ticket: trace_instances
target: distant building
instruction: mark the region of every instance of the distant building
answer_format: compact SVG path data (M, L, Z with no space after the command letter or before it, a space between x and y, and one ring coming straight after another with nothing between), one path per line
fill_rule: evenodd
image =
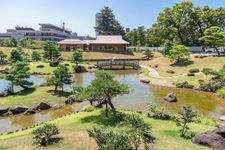
M65 30L65 26L64 22L62 27L60 27L50 24L42 23L44 24L39 24L40 26L40 30L34 30L33 28L23 27L16 26L15 29L8 29L6 33L0 33L0 39L9 38L15 38L16 40L20 40L24 38L34 39L39 40L48 40L57 42L65 39L74 38L78 35L66 29Z
M97 36L97 38L91 40L89 39L90 40L83 39L85 40L75 39L66 39L59 42L58 43L61 50L69 51L73 51L77 49L77 48L81 48L85 50L86 51L115 51L113 52L125 51L129 42L126 41L122 39L122 36L114 35L106 35L102 36Z

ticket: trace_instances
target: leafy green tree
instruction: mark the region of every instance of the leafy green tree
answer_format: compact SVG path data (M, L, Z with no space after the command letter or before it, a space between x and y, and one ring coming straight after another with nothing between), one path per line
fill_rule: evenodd
M70 84L68 85L72 84L71 76L72 77L71 72L69 72L69 68L64 65L65 64L60 64L57 68L57 69L53 71L53 75L49 81L47 82L51 85L55 85L55 92L57 92L58 88L59 85L62 89L62 92L64 88L64 84Z
M4 38L6 39L2 39L0 42L0 46L7 47L13 47L17 46L17 42L15 38Z
M170 41L166 40L164 44L164 48L163 51L164 49L164 54L167 55L169 55L169 51L172 49L173 45L174 44Z
M17 62L18 61L23 61L24 60L23 53L22 49L18 48L14 49L11 51L9 60L13 63Z
M33 51L32 54L32 60L35 61L36 61L36 62L41 60L41 54L37 51Z
M44 56L43 56L44 58L49 60L50 61L56 60L59 59L60 55L61 56L60 52L58 48L53 42L49 41L48 41L44 44L43 48L44 52Z
M95 76L96 78L90 82L92 83L82 90L81 89L83 88L79 88L80 94L83 95L79 97L85 98L99 100L103 98L105 99L106 107L106 116L108 116L108 105L110 106L114 114L116 113L116 109L113 104L112 102L112 98L117 96L119 95L128 94L130 91L129 87L125 84L118 82L120 81L114 80L114 76L104 71L96 71Z
M0 62L4 62L7 57L6 53L5 55L4 53L1 49L0 51Z
M104 130L99 128L95 128L95 126L93 129L89 129L88 132L89 136L95 139L98 146L99 146L99 150L126 150L131 149L130 142L128 136L126 134L118 133L114 133L113 131L107 132Z
M125 35L125 39L129 42L130 42L131 46L135 46L139 47L147 45L146 44L147 38L146 34L147 36L147 32L146 30L143 26L139 26L136 30L136 28L131 31L126 33Z
M218 49L219 46L223 46L225 43L225 31L220 28L216 26L212 26L214 27L211 27L205 30L204 32L204 36L200 38L201 42L202 40L206 46L209 46L215 48L216 52L217 52L219 56L220 54L220 53Z
M101 35L124 35L125 33L123 28L120 24L116 19L112 9L108 7L104 7L104 8L100 10L100 12L96 14L96 25L95 29L98 34Z
M181 137L185 137L188 138L187 133L187 131L191 128L188 126L188 122L189 123L193 122L194 117L198 116L196 115L198 114L194 111L193 110L191 106L185 106L184 105L183 110L182 112L179 112L180 117L176 122L178 127L181 127L180 131L181 135Z
M80 49L77 49L73 52L72 61L74 63L77 65L82 62L83 58L83 50L79 48Z
M33 136L34 135L33 139L34 139L36 143L42 146L46 146L54 142L53 138L51 137L56 135L59 134L59 129L53 124L46 124L42 127L39 127L36 129L32 131Z
M32 85L32 83L26 80L30 77L30 71L29 73L30 68L28 67L28 63L24 61L17 61L13 63L12 63L8 69L7 68L6 79L10 81L11 81L12 88L12 92L14 92L13 84L14 85L20 86L26 89L29 88L30 85Z
M147 49L144 51L145 58L146 57L148 60L154 57L154 55L152 51L153 50Z
M198 7L194 6L192 2L188 1L184 1L184 2L177 3L171 8L165 8L159 15L156 22L148 31L149 31L148 36L148 42L151 43L164 43L166 39L167 40L171 41L176 44L180 44L188 46L196 45L200 45L203 44L199 40L199 38L203 36L206 29L212 26L219 26L220 28L224 28L225 18L225 8L218 8L214 9L207 6L202 7Z
M169 50L169 55L167 55L171 58L170 59L174 61L174 60L178 63L187 61L189 59L189 55L188 48L186 46L182 45L175 45L175 47L174 45L170 51Z

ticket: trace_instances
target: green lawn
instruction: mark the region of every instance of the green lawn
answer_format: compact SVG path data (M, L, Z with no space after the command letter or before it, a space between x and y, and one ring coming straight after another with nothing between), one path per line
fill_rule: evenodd
M49 92L49 90L54 90L54 87L50 87L37 87L29 89L24 92L22 92L6 97L1 98L0 102L0 106L9 106L22 105L33 106L38 104L43 101L43 102L47 102L53 105L54 104L65 101L66 99L69 95L68 93L63 93L59 92L58 94L54 94L54 92Z
M56 124L60 129L60 133L59 137L63 139L60 143L47 147L43 147L41 148L36 145L32 143L32 135L29 133L34 129L30 129L23 131L17 132L12 134L0 136L0 141L1 149L20 150L18 149L29 150L34 150L38 149L51 150L55 149L62 150L60 149L73 150L98 150L95 141L88 136L86 130L94 126L99 126L106 129L112 129L121 130L117 126L113 126L113 125L109 123L108 119L100 115L100 110L98 110L89 113L83 112L67 116L49 122ZM192 144L191 140L187 140L182 138L180 138L177 126L176 126L175 122L158 120L153 119L143 116L145 122L152 126L153 135L156 137L156 142L152 145L154 150L166 150L164 149L173 150L206 150L207 148L193 144ZM194 133L199 133L210 130L215 128L211 126L202 125L198 124L191 124L191 128Z

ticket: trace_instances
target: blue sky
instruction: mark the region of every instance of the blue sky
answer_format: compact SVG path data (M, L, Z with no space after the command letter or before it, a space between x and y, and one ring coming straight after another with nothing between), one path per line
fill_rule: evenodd
M76 32L80 35L96 35L93 28L95 24L95 15L99 10L105 6L108 6L112 8L116 17L122 25L122 26L132 28L142 25L148 28L155 22L159 12L161 12L165 7L169 7L173 6L177 2L179 2L183 0L0 0L0 32L4 32L8 28L13 28L17 25L22 26L28 26L32 27L36 29L39 28L38 23L51 23L57 25L61 25L62 21L66 23L66 27L74 32ZM225 0L191 0L195 5L202 6L207 5L214 8L219 7L225 7Z

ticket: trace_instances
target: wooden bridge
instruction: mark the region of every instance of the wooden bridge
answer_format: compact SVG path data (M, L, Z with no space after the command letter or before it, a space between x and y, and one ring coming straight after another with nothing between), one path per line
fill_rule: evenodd
M126 65L128 67L132 67L134 69L138 69L139 67L139 61L137 60L133 61L135 60L115 60L111 59L113 60L103 61L97 61L96 67L102 69L100 68L106 67L110 67L111 70L113 68L111 67L116 65L118 66L122 66L123 69L126 69Z

